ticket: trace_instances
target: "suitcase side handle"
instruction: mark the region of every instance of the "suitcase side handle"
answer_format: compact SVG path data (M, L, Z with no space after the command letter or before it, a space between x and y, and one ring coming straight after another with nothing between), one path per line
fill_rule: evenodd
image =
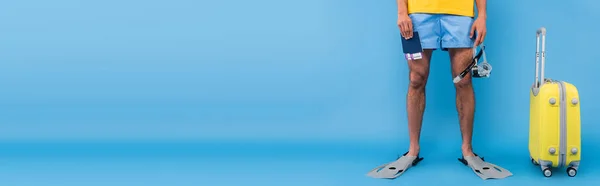
M544 84L544 79L545 59L545 46L546 28L542 27L536 31L536 60L535 73L534 88L538 88ZM541 52L540 49L540 38L541 40ZM540 58L540 53L541 55L541 61ZM540 64L541 62L541 66L540 68Z

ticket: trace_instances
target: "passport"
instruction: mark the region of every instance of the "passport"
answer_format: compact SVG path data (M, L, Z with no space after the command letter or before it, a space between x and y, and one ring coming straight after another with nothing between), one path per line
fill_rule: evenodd
M409 39L405 39L404 37L401 37L401 41L404 55L405 54L405 59L410 60L421 59L423 50L421 44L420 38L418 32L413 32L413 37Z

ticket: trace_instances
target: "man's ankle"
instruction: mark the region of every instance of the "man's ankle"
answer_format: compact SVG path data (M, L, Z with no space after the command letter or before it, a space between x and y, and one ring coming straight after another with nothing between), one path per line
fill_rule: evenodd
M468 144L463 144L461 150L462 148L462 152L463 156L474 156L474 154L473 150L472 145Z
M416 156L418 155L420 151L420 147L416 146L418 147L413 147L412 145L409 149L408 154L406 155L411 156Z

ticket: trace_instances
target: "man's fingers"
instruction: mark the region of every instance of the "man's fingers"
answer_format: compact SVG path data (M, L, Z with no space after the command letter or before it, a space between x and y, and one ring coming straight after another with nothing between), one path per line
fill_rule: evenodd
M406 27L408 27L408 31L407 31L410 39L411 38L413 37L413 27L412 22L408 22L408 26Z
M403 31L406 38L409 39L412 37L411 34L412 36L411 32L412 34L411 29L411 27L409 23L410 22L403 22Z
M487 32L483 31L478 35L480 35L479 44L482 44L484 41L486 34L486 33Z
M398 22L398 27L400 30L400 34L403 38L404 36L404 26L402 26L402 23Z
M473 38L473 35L475 31L476 26L474 23L471 28L470 34L470 38Z
M399 25L400 27L401 35L406 38L407 38L406 32L404 31L406 31L406 27L404 23L400 23Z
M477 36L477 38L475 42L475 46L479 46L481 43L483 34L482 33L478 33Z
M410 38L410 28L408 23L406 22L404 22L403 25L405 29L404 28L404 33L406 37L406 38Z
M485 39L485 37L487 33L486 31L483 31L481 35L482 35L481 38L480 42L483 43Z

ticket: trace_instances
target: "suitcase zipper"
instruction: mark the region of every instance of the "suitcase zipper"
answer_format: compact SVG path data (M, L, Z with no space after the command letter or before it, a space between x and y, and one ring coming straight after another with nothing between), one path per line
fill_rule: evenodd
M559 165L557 166L561 167L565 165L566 163L566 150L567 152L566 143L567 139L566 132L567 128L566 123L567 114L566 109L566 90L564 83L561 81L555 81L558 83L560 91L559 96L561 101L560 102L560 114L559 118L560 122L560 129L559 160Z

